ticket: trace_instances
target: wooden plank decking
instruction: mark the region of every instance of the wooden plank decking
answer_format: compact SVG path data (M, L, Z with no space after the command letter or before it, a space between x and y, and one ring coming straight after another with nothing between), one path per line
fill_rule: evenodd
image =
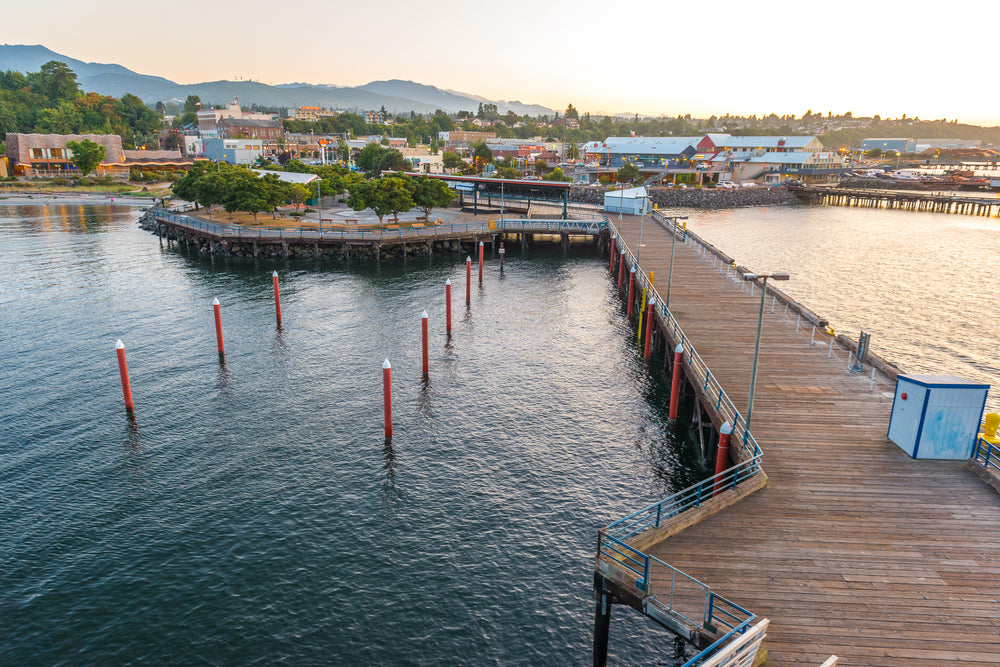
M819 665L833 653L841 657L840 665L1000 665L1000 496L958 462L913 461L886 438L892 387L869 391L869 378L848 373L843 349L837 359L828 359L827 336L810 345L810 325L797 335L795 318L783 319L781 303L772 315L767 299L751 431L762 448L769 485L746 500L651 548L650 553L703 581L721 595L771 620L766 643L769 665ZM677 242L669 306L690 340L742 412L747 402L760 292L750 297L692 249ZM671 235L647 217L643 225L642 271L655 271L654 284L661 295L666 294ZM637 250L639 218L625 218L621 230L633 253ZM751 267L765 272L784 267Z

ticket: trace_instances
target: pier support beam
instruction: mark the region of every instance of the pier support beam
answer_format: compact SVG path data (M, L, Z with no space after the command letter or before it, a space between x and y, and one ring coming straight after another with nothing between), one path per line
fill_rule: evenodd
M597 597L595 615L593 661L594 667L606 667L609 641L611 606L611 601L603 585L603 577L595 574L595 596Z

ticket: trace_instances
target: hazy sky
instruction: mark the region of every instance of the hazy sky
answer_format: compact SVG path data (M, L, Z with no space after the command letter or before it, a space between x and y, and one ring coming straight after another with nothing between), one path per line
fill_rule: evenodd
M39 44L84 61L117 63L140 73L163 76L179 83L242 78L271 83L299 82L356 85L382 79L406 79L496 99L537 103L561 110L572 102L581 112L708 115L825 112L912 117L1000 125L1000 101L992 51L1000 5L995 0L937 3L840 0L836 3L772 0L768 2L680 2L668 0L609 1L513 0L495 3L449 0L350 2L339 0L299 0L290 4L262 0L138 3L109 0L48 0L43 9L32 3L5 3L0 26L0 44Z

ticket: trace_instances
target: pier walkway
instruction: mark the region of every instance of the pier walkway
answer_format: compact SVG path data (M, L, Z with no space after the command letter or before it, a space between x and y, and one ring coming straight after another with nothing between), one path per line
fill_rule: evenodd
M1000 664L1000 496L957 461L913 461L886 437L892 394L892 381L849 372L845 352L796 316L786 314L780 300L773 312L767 296L751 431L762 452L767 485L734 505L642 550L706 584L714 593L771 621L764 644L768 665L819 665L832 655L840 656L839 665L903 666L960 664L985 666ZM675 241L669 307L686 336L736 407L746 412L760 297L727 276L727 267L693 239L688 243ZM653 285L661 296L667 294L672 232L648 216L644 218L640 266L643 272L655 271ZM620 230L632 254L638 251L640 218L624 217ZM652 572L648 593L665 598L676 574ZM748 267L766 272L784 267Z

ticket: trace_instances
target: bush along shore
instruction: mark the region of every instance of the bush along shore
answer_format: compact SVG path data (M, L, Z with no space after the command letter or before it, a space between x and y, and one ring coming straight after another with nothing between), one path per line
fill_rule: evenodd
M647 188L651 202L659 207L716 208L731 208L753 206L770 206L800 203L795 194L785 187L762 187L723 189L719 188L669 188L655 186ZM569 198L572 201L602 205L607 188L599 187L572 187Z

